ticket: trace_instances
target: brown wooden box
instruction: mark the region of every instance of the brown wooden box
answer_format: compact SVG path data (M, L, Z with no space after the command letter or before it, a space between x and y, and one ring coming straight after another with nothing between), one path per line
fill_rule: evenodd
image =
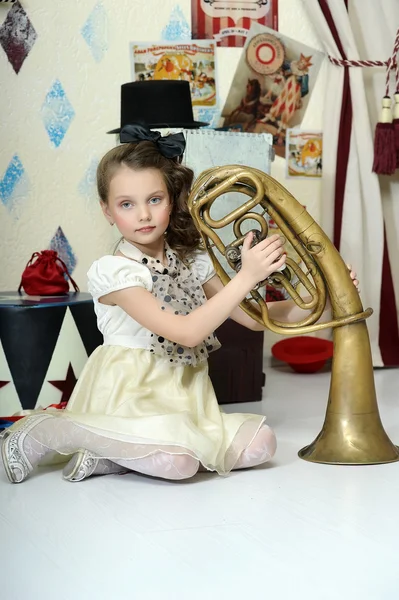
M219 404L236 403L259 401L262 399L262 388L265 383L265 375L263 371L263 344L264 336L263 332L254 332L240 325L233 320L229 319L216 330L216 334L223 347L209 355L209 372Z

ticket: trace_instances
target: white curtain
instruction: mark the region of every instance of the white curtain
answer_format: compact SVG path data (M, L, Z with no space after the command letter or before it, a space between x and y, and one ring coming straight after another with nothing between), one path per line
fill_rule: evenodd
M361 0L350 0L349 7L349 15L353 31L362 59L367 60L386 60L391 54L396 33L399 26L399 0L385 0L378 3ZM388 243L391 266L397 304L397 313L399 319L399 264L398 260L399 252L399 169L393 177L380 177L382 204ZM378 119L382 96L385 94L385 71L381 69L365 69L364 74L367 102L373 131ZM394 91L394 72L391 76L391 95Z
M371 306L375 312L368 322L374 366L384 366L379 345L380 302L383 256L384 223L382 190L379 178L372 172L374 127L370 124L364 79L364 69L351 67L349 73L353 113L349 155L343 206L340 252L344 259L354 265L360 278L362 303L366 307ZM323 189L322 228L332 238L334 206L336 165L338 146L338 137L343 89L344 69L330 64L328 70L326 96L324 109L323 178ZM351 60L362 59L386 60L391 53L395 35L385 34L384 55L360 55L355 34L344 0L326 0L347 58ZM303 4L317 32L327 54L338 59L342 58L321 8L318 0L303 0ZM362 21L365 13L373 10L381 14L381 4L392 4L392 12L398 12L398 0L386 0L382 3L354 0ZM375 15L369 19L369 37L375 36L382 15ZM379 94L379 104L384 94L384 85ZM395 20L391 14L392 26L396 31ZM383 78L386 71L382 68L381 73ZM388 10L385 16L389 21Z

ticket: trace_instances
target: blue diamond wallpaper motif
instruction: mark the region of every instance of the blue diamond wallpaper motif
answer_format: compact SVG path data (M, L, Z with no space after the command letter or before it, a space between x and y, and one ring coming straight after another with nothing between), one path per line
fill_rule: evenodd
M92 200L93 198L97 198L96 181L96 173L99 159L93 158L90 163L84 175L79 184L78 189L79 193L88 200Z
M61 144L75 114L74 110L68 99L62 86L59 80L56 80L47 95L41 109L43 123L49 136L51 142L57 147Z
M207 107L202 108L198 108L194 109L195 115L195 120L208 123L208 126L202 128L209 129L213 129L218 127L218 123L220 116L220 112L219 110Z
M50 243L49 249L53 250L58 252L59 257L64 261L71 275L77 263L77 261L71 246L63 231L61 227L58 228L52 239Z
M163 30L161 39L166 41L170 41L191 40L191 29L187 22L187 21L181 8L178 4L172 11L169 23Z
M0 180L0 199L3 204L11 212L19 201L25 200L29 187L29 182L20 158L15 154L11 160L3 176Z
M102 1L100 0L94 7L81 31L83 37L89 47L93 57L96 62L100 62L108 49L108 17Z
M36 32L27 14L19 2L16 2L9 11L3 23L0 28L0 44L3 48L9 61L13 68L17 75L30 52L37 38Z

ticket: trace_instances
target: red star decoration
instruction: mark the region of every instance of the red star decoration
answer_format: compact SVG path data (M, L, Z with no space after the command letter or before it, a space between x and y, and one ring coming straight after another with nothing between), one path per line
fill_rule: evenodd
M7 381L1 381L0 379L0 389L7 385L7 384L11 382Z
M77 381L71 364L69 364L65 380L48 381L48 382L61 391L62 391L62 395L60 403L67 403L69 400Z

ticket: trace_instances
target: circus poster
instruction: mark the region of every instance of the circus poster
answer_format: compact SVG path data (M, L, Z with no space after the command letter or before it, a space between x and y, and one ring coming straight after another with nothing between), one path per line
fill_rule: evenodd
M197 40L199 41L175 44L149 43L131 44L132 76L134 81L155 80L184 80L190 83L192 101L193 107L217 107L217 88L215 78L215 42L210 40Z
M243 126L244 131L256 133L271 133L273 137L273 144L276 154L282 157L286 156L286 129L298 127L302 121L324 57L323 53L258 24L254 24L251 28L235 73L222 113L224 120L223 126L230 126L237 123Z
M302 131L295 129L287 129L286 154L286 176L290 178L292 177L297 178L320 178L322 175L322 133L314 131Z
M218 46L243 47L252 23L258 23L277 30L278 26L278 0L191 0L192 34L193 39L215 39Z

